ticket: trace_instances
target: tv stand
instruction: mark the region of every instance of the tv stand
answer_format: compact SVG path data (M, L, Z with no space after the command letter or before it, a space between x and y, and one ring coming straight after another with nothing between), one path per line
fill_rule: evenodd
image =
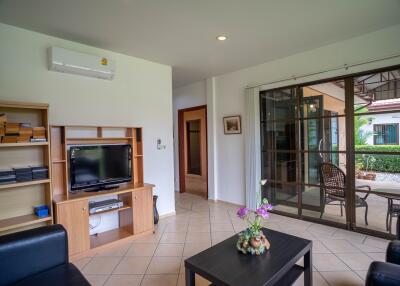
M94 126L72 126L54 125L50 127L51 170L54 210L56 223L62 224L68 232L69 252L70 258L75 259L96 254L100 248L107 248L123 242L129 241L139 236L150 234L154 231L153 202L153 185L143 183L143 157L142 127ZM131 181L117 185L113 183L100 189L96 188L74 192L69 191L70 181L68 175L69 171L68 148L73 145L93 145L95 144L128 144L132 145ZM102 199L109 195L117 196L123 203L123 207L116 210L109 210L102 213L113 212L118 214L119 223L117 228L90 236L89 227L89 200Z
M110 245L125 241L130 241L139 235L150 234L154 231L153 202L153 189L154 185L148 184L126 184L120 186L118 189L106 190L99 192L82 192L57 195L54 196L54 204L57 222L65 227L68 233L69 249L69 254L71 259L78 259L82 257L96 253L100 247L109 247ZM118 213L119 221L119 227L111 230L93 235L89 235L89 218L92 214L89 213L89 200L105 198L111 195L117 196L123 203L122 207L101 212L101 214L112 212Z

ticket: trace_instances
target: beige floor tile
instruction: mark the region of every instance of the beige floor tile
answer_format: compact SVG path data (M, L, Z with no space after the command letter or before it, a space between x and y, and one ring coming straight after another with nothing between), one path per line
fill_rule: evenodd
M132 242L133 244L148 243L158 243L160 241L162 234L163 233L159 232L158 233L146 235L133 240Z
M313 224L306 230L310 233L316 236L317 237L331 237L334 233L336 230L337 229L329 226L328 226L317 224Z
M114 274L145 274L146 271L151 260L151 257L124 257L115 269L113 273Z
M370 265L373 261L370 257L365 254L361 253L337 253L336 255L347 265L353 270L368 270L368 269Z
M347 240L341 239L322 239L320 240L331 252L336 253L359 253L360 251L359 249L354 246L349 242Z
M88 274L111 274L114 269L117 265L121 259L120 257L94 257L83 269L83 273Z
M184 243L186 238L186 233L181 233L177 232L179 233L164 233L162 237L161 238L160 243Z
M385 252L381 252L379 253L367 253L367 255L375 261L379 261L384 262L386 261L386 254Z
M87 275L89 274L85 275L86 278L92 286L103 286L107 280L109 276L110 275Z
M365 245L370 246L377 248L379 248L383 250L386 250L387 247L389 242L388 240L383 239L375 237L367 236L367 237L364 242Z
M188 228L188 224L186 223L171 223L167 225L165 229L165 232L187 232Z
M189 233L207 232L211 232L210 231L211 228L210 223L201 223L193 225L194 224L189 223L188 232Z
M105 284L105 286L140 286L141 280L142 282L143 275L110 275L110 276Z
M130 248L131 244L129 243L125 243L116 246L110 247L105 248L104 250L100 250L96 253L96 257L120 257L124 256L128 249Z
M212 232L221 231L234 231L232 223L215 223L211 225L211 230Z
M367 274L368 271L355 271L356 274L364 281L365 281Z
M313 286L329 286L329 285L321 275L319 272L315 271L313 273ZM304 274L302 274L295 282L292 286L304 286Z
M183 254L184 257L190 257L210 247L211 246L210 242L205 242L207 243L185 243Z
M150 263L148 268L146 274L179 274L181 259L180 257L153 257L153 258Z
M183 253L184 245L185 244L159 244L154 254L154 256L174 256L181 257Z
M333 254L314 253L313 256L313 264L317 270L318 271L341 271L350 270L340 259Z
M147 244L132 244L132 245L126 253L126 256L153 256L154 253L156 248L157 248L157 244L155 243L149 243Z
M340 272L321 272L321 274L330 285L335 286L362 286L364 285L364 281L355 273L351 271L344 271Z
M314 253L331 253L331 252L322 242L315 240L314 242L313 240L312 251Z
M383 251L386 250L379 247L376 247L368 245L361 243L356 243L352 242L352 244L363 252L367 253L371 253L378 252L378 253Z
M142 282L141 286L176 286L177 282L178 276L177 274L171 274L167 275L163 274L165 275L145 275Z
M89 263L92 258L90 257L87 257L83 258L73 262L73 263L78 269L82 271L85 266Z
M229 223L227 224L231 223L231 221L228 215L224 216L214 216L210 217L210 222L211 224L220 223Z
M365 240L366 236L362 234L356 233L351 231L340 229L338 229L332 236L332 238L337 239L345 239L351 242L357 243L361 243Z
M189 232L186 237L186 242L189 243L211 243L211 236L209 232L207 233L191 233Z
M212 232L211 235L212 244L214 245L225 240L230 237L234 235L234 231L218 231L216 232Z
M210 223L210 218L208 217L190 217L189 222L190 225L197 225L199 224Z

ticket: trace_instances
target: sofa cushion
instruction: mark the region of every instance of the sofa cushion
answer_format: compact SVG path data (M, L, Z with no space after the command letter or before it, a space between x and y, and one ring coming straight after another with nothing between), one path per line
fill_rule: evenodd
M90 286L90 284L76 267L73 264L70 263L52 268L48 270L35 275L29 277L12 285L19 286L30 286L34 285L47 286L55 286L53 285L62 286Z

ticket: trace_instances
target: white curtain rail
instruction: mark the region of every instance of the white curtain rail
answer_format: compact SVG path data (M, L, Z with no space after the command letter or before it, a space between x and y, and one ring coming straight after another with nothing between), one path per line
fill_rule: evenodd
M294 75L290 77L269 82L261 84L253 85L249 85L244 89L249 89L257 87L260 88L264 86L288 81L292 80L296 81L298 79L304 78L329 72L345 69L346 70L352 67L355 67L363 65L377 62L391 59L398 58L400 57L400 53L396 54L395 54L375 59L351 64L345 64L340 66L327 69L321 71L304 74L298 75Z

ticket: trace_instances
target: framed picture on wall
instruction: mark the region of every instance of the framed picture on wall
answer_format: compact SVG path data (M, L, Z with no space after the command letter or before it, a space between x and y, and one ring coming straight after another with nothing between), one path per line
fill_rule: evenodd
M241 125L241 116L239 115L235 115L237 116L231 116L225 117L223 118L224 130L224 134L241 134L242 130Z

